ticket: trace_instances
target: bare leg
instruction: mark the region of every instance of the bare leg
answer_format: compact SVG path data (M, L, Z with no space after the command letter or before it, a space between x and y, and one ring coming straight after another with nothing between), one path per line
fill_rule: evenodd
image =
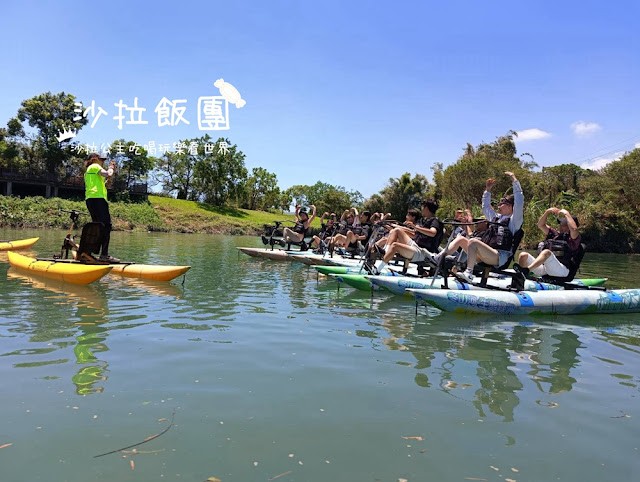
M499 255L497 251L484 243L476 239L469 240L467 251L468 255L467 265L467 269L471 269L475 266L476 262L481 261L493 266L498 264L499 260Z
M403 257L410 260L412 259L415 253L414 249L408 245L397 242L393 242L387 250L382 262L388 263L392 260L396 253L400 254Z
M463 236L458 236L451 242L447 248L440 253L442 256L451 254L455 252L461 247L466 253L468 251L468 247L470 240Z
M331 241L333 243L332 244L340 246L345 246L346 237L345 236L341 234L337 234L337 235L333 237Z
M538 255L528 268L532 270L540 266L545 263L552 253L549 249L545 249Z
M518 258L518 265L524 268L528 268L527 263L528 255L529 254L525 252L521 252Z
M302 234L298 233L295 232L290 229L285 227L283 230L283 239L288 242L299 242L303 239Z
M349 230L345 239L345 245L347 245L357 241L357 236L354 232L350 231Z

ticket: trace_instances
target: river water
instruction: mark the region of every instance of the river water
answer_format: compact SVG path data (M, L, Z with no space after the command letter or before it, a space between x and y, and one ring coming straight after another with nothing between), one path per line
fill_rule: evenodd
M253 259L237 252L236 246L259 246L256 238L177 234L113 233L112 254L143 263L192 265L186 277L169 283L153 283L108 276L92 285L76 287L26 275L9 267L4 254L0 252L0 398L4 415L0 419L0 481L78 481L205 480L212 476L224 481L468 481L595 481L640 479L640 315L597 315L546 319L451 315L416 307L410 299L356 292L318 275L302 264ZM612 287L640 287L640 256L586 255L581 277L609 277ZM30 254L47 257L60 248L63 231L0 230L0 240L42 236ZM167 432L125 453L94 456L139 443L169 427Z

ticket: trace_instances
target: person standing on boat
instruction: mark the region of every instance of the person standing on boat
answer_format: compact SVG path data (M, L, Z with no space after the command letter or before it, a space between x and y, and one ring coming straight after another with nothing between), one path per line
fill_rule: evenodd
M501 198L497 206L497 214L491 206L491 190L495 184L495 180L491 178L486 181L482 202L483 213L489 222L488 230L484 231L480 239L458 236L448 247L433 258L433 262L437 264L440 257L453 253L460 247L467 252L467 269L458 275L469 282L473 282L473 269L476 263L480 261L497 268L501 268L508 263L516 247L513 246L516 232L520 230L523 222L524 196L519 182L513 172L504 171L512 180L512 188L514 194Z
M295 215L296 223L292 229L285 227L283 231L283 240L287 243L299 243L303 242L310 225L316 216L316 209L315 205L309 205L312 209L312 214L310 218L305 208L304 210L300 205L296 206Z
M573 256L580 250L581 236L578 230L579 224L577 217L571 215L568 210L551 207L544 212L540 218L537 225L540 230L545 234L546 238L539 246L539 255L535 258L527 252L521 252L517 263L523 268L527 268L538 276L548 276L562 278L569 276ZM558 215L558 230L554 229L547 224L547 219L550 214Z
M115 161L111 161L107 170L103 169L104 162L107 158L97 153L91 153L85 162L85 172L84 176L85 184L85 195L86 205L92 218L92 222L98 222L104 224L103 238L99 260L104 262L113 263L118 263L120 260L109 255L110 234L112 229L112 225L107 198L107 191L105 183L105 179L113 176L115 172Z

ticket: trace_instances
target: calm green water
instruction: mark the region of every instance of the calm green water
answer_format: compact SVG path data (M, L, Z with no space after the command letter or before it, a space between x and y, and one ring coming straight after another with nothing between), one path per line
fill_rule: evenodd
M236 246L258 246L252 237L114 233L112 254L138 262L193 265L184 283L148 283L110 276L83 288L26 276L7 267L6 255L0 253L0 378L2 382L0 432L0 454L0 481L80 481L203 480L213 476L225 481L283 481L462 481L466 480L569 481L640 480L640 315L564 317L549 320L474 316L454 316L418 310L410 300L356 292L321 278L304 265L258 260L237 253ZM609 276L612 286L640 287L640 257L587 255L582 276ZM0 240L41 236L32 254L48 255L59 249L63 232L0 230ZM175 409L175 424L164 435L136 448L142 453L124 459L120 453L97 458L93 456L136 443L166 428Z

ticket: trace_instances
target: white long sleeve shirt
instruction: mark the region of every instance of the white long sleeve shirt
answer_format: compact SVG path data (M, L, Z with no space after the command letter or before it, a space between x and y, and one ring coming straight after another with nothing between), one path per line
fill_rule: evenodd
M524 197L522 189L519 181L514 181L512 185L513 187L514 198L513 213L509 216L504 215L499 217L499 222L509 218L509 230L514 234L522 227L523 221ZM482 203L482 210L487 220L492 221L497 215L491 205L491 193L485 190L483 194Z

